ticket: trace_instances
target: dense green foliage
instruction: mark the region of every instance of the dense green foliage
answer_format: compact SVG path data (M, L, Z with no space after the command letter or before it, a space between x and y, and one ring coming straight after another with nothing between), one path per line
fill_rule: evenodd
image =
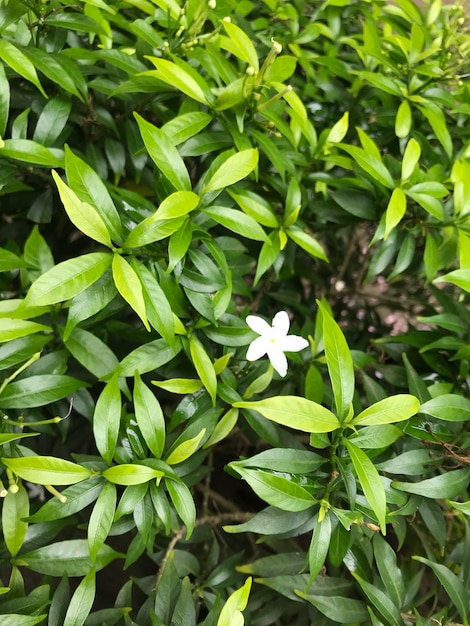
M435 0L420 10L411 0L313 0L187 0L0 0L0 360L1 466L0 620L1 626L64 625L212 626L469 624L470 602L470 430L470 312L470 86L470 37L466 12ZM282 310L289 312L293 334L309 341L286 337L286 316L273 317ZM282 355L287 349L290 366L284 375Z

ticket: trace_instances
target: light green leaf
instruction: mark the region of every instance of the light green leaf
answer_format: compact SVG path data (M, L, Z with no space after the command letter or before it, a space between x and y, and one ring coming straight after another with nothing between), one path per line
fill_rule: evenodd
M259 71L259 64L258 55L254 46L250 39L242 29L235 24L229 21L223 20L222 23L225 30L230 39L232 45L228 46L223 45L225 40L222 37L220 41L220 46L232 53L237 57L248 64L253 69L255 73Z
M122 296L141 319L146 329L150 332L150 326L147 318L145 302L141 283L138 276L130 264L119 254L116 252L113 256L112 263L113 278L117 289Z
M180 394L186 395L194 393L203 387L202 382L198 379L175 378L163 381L152 381L152 384L171 393Z
M359 166L363 169L375 180L389 189L394 189L394 181L389 171L380 160L358 147L344 144L339 146L350 155Z
M273 228L279 227L278 221L268 202L256 194L245 189L237 189L236 193L232 189L227 189L227 193L234 199L243 211L261 225Z
M192 456L200 446L200 443L204 436L207 430L204 427L196 436L181 443L173 450L165 460L166 463L171 466L182 462L186 460Z
M160 129L148 122L142 117L136 113L134 115L139 127L144 143L151 158L159 169L163 174L177 190L187 191L191 191L191 182L188 171L177 149L165 133ZM161 59L161 63L169 63L167 60Z
M399 394L384 399L372 405L357 415L350 423L354 425L370 425L387 424L402 421L410 418L418 412L420 405L418 398L414 396L406 394Z
M27 456L29 457L11 458L1 458L1 462L15 474L24 480L37 484L48 485L69 485L77 483L86 479L93 475L93 471L84 467L63 459L47 456Z
M197 207L199 203L199 196L191 191L177 191L165 198L155 213L150 219L154 222L161 220L172 219L186 215Z
M421 153L421 147L419 143L412 137L408 142L404 153L402 162L401 175L402 183L408 180L411 176L417 164L418 164Z
M327 309L321 302L317 301L322 316L323 332L323 340L328 370L332 385L336 408L338 417L341 422L345 419L349 412L354 393L355 378L354 377L354 366L350 351L343 333L340 327L332 317Z
M153 479L159 480L164 474L162 471L154 469L148 466L137 464L120 464L122 465L113 466L105 470L102 474L108 481L117 484L126 486L143 484Z
M24 306L40 306L57 303L73 298L96 281L106 270L111 265L112 255L104 252L95 252L73 258L58 264L39 277L31 286L24 301Z
M9 81L7 78L3 64L0 64L0 138L4 136L8 121L9 112L10 108L10 86Z
M218 422L208 440L204 443L203 447L204 449L209 448L225 438L234 428L237 422L239 414L239 410L231 407Z
M44 331L52 331L52 328L39 323L23 320L8 318L0 318L0 342L6 342L18 338Z
M395 122L395 133L398 138L402 139L409 135L411 129L412 123L412 114L410 105L407 100L403 100L399 106L397 112Z
M305 432L312 433L317 433L330 432L338 428L340 424L336 416L329 410L317 403L297 396L279 396L252 402L237 402L232 405L236 408L243 408L257 411L265 418L282 425Z
M227 159L214 173L205 185L203 189L203 193L209 193L232 185L249 175L257 166L259 157L257 149L247 149L230 156Z
M4 249L0 249L0 272L9 271L13 269L18 269L24 267L27 265L25 261L11 251Z
M189 342L191 357L199 377L203 383L212 400L213 404L215 407L217 390L217 379L212 361L211 360L200 341L192 334L189 339Z
M310 254L312 257L321 259L328 263L328 258L319 242L311 235L297 225L294 225L287 227L285 231L289 237L291 239L300 247Z
M68 146L65 146L65 169L69 185L80 200L92 206L98 214L106 226L106 229L113 241L121 242L122 236L122 227L120 218L109 193L104 183L96 172L84 161L72 152Z
M348 451L366 499L377 517L382 532L385 536L386 528L386 501L385 490L379 475L374 465L366 453L346 439L342 439Z
M260 241L266 241L267 237L265 232L255 219L239 210L234 209L221 206L215 206L208 208L204 208L203 212L210 217L216 222L220 224L229 230L249 239Z
M136 420L143 437L148 447L157 459L161 458L165 443L165 421L161 407L156 397L136 373L134 379L134 404Z
M18 74L36 86L43 96L47 99L48 97L41 84L37 75L35 67L28 58L24 55L22 51L13 44L5 39L0 39L0 58Z
M454 284L466 291L470 293L470 267L465 269L459 269L452 271L437 278L432 282L436 283L445 282L449 282Z
M97 449L105 461L110 464L114 455L120 426L121 414L121 394L116 374L106 385L97 400L93 417L93 432Z
M444 394L429 400L420 406L419 412L425 414L447 421L458 422L470 421L470 400L462 396L455 394Z
M333 143L341 142L347 134L349 126L349 113L347 110L340 119L334 125L331 129L326 139L326 143L330 142Z
M244 620L241 613L247 606L253 578L249 577L241 588L233 592L229 597L223 606L217 622L217 626L227 626L244 625Z
M387 239L390 233L401 220L405 214L407 204L405 192L400 188L395 188L393 191L387 206L385 224L384 239Z
M104 377L108 374L118 365L119 361L108 345L92 333L81 328L74 328L64 343L67 348L77 361L85 367L91 373L98 378Z
M147 56L157 69L157 72L151 71L142 73L148 76L152 76L171 86L176 88L191 98L205 105L209 104L207 98L205 91L201 87L201 86L186 70L172 62L162 58ZM208 86L206 91L209 92Z
M55 149L50 149L35 141L28 139L19 139L7 139L0 142L0 156L8 157L12 159L41 166L50 167L63 167L63 154L61 150Z
M13 557L18 553L23 544L28 527L28 523L22 520L29 516L29 496L21 481L17 486L17 491L9 490L3 499L2 512L2 526L4 542L8 550Z
M82 232L91 238L110 248L113 247L110 236L105 224L96 210L91 205L86 202L82 202L74 192L66 185L55 171L52 171L52 175L57 186L61 200L68 215L72 223Z

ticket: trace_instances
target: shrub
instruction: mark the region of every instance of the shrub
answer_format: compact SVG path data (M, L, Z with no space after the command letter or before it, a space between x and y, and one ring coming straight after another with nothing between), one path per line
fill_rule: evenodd
M329 0L325 2L157 0L5 0L0 5L0 191L2 203L0 316L2 520L0 609L2 625L151 625L386 624L468 623L470 604L469 455L470 123L468 19L462 8L435 1L421 9L409 0Z

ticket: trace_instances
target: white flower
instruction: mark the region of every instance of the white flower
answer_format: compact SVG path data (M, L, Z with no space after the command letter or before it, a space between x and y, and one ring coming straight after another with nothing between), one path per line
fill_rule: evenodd
M286 311L280 311L275 315L271 327L262 317L251 315L247 316L246 322L251 329L260 335L249 346L246 357L250 361L254 361L262 357L266 354L275 370L283 377L286 375L288 366L287 359L284 352L297 352L309 346L307 339L294 335L288 335L290 321Z

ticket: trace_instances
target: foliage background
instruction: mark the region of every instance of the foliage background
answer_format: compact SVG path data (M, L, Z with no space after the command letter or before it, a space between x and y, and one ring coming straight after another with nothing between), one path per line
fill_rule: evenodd
M470 126L468 18L463 7L374 0L267 1L90 0L0 1L0 186L2 217L0 236L0 317L2 520L0 609L2 625L214 624L467 624L470 610L469 454ZM291 313L293 333L309 338L310 348L290 357L288 375L281 379L265 359L250 364L244 357L255 335L243 321L250 312L270 320L281 308Z

